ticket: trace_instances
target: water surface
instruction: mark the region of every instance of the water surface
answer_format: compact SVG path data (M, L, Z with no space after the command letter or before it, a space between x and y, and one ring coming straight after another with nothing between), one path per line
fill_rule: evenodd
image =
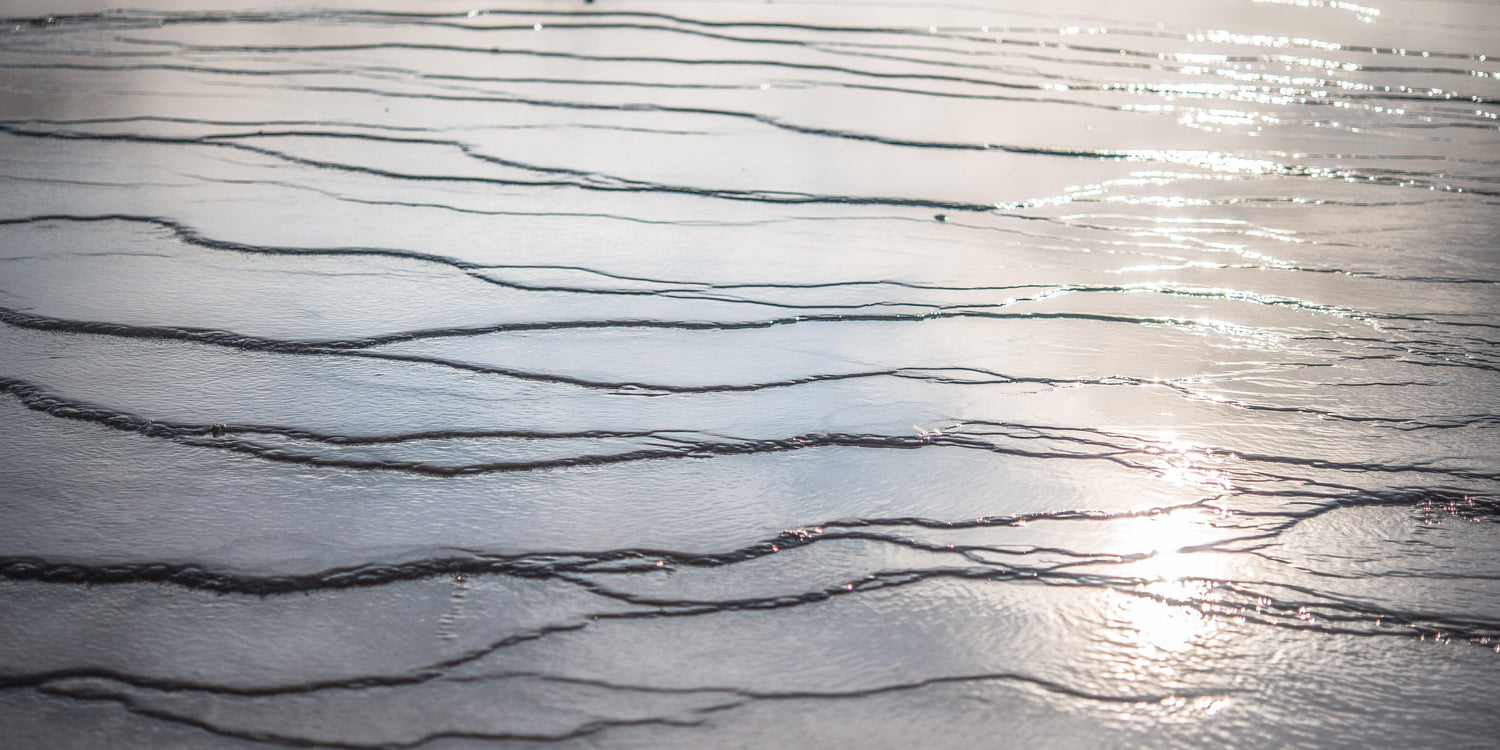
M861 747L1482 746L1500 736L1493 700L1500 685L1500 244L1500 6L1456 0L1232 0L1132 3L539 2L477 9L452 3L114 9L23 1L7 5L0 38L0 744L9 747Z

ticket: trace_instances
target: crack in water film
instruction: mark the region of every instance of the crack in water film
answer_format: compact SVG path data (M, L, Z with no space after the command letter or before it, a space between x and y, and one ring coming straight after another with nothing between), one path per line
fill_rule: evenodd
M488 5L372 0L297 9L273 0L5 0L0 13L0 748L711 748L1484 747L1500 738L1500 4L1475 0L954 0L529 0Z

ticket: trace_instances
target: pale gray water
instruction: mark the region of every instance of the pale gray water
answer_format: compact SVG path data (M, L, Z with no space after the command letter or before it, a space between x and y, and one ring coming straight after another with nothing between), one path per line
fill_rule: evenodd
M0 35L0 740L4 748L329 747L909 747L1488 746L1500 739L1500 239L1500 5L1458 1L1194 0L1129 3L538 2L481 9L438 2L216 12L204 4L93 14L94 5L11 0Z

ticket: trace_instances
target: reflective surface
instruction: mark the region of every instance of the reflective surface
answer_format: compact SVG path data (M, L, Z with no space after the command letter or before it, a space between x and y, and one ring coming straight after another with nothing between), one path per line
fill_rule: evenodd
M925 746L1481 746L1500 734L1492 699L1500 685L1500 416L1500 107L1500 7L1453 0L1359 4L1314 0L1112 3L599 2L493 7L379 4L318 10L128 10L13 3L0 35L0 727L14 747Z

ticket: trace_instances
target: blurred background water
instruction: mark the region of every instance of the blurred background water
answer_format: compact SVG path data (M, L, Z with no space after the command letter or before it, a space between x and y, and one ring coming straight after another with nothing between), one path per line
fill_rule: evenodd
M1500 5L1456 0L1249 0L1023 3L542 1L488 7L376 2L311 10L192 3L124 8L12 0L0 29L0 683L0 746L21 748L607 746L1484 746L1499 737L1500 520L1500 105Z

